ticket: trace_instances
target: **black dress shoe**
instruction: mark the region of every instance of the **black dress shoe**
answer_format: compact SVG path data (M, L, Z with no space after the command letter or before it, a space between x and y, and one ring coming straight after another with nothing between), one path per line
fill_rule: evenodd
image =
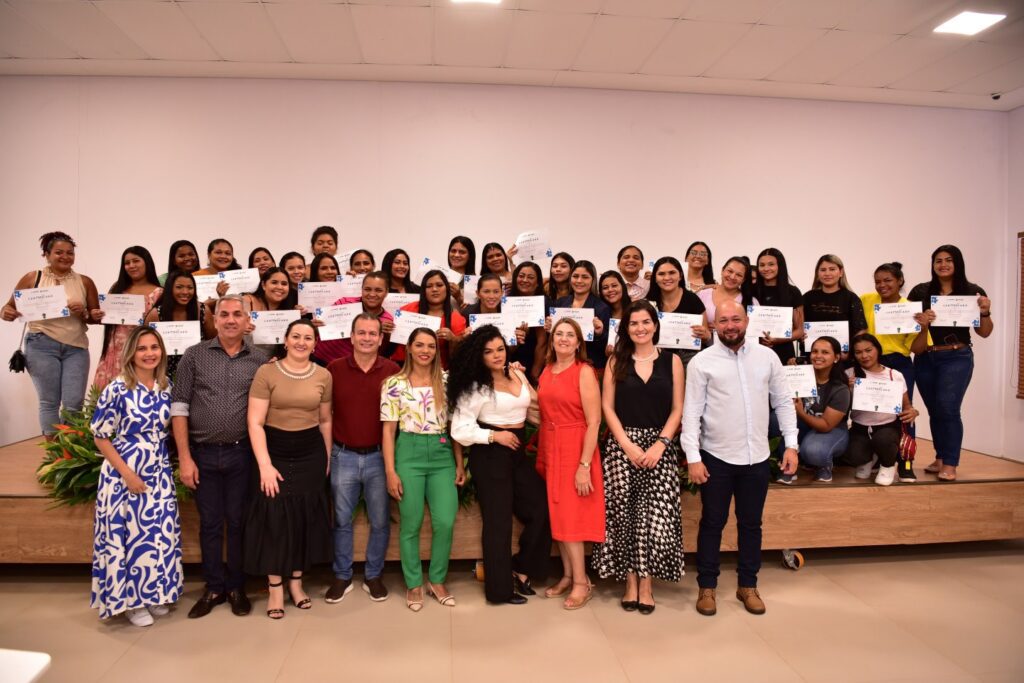
M194 619L203 617L209 614L213 607L222 604L226 601L226 597L224 593L217 594L207 590L188 613L188 618Z
M655 609L655 605L653 604L638 603L638 610L640 614L647 615L651 614Z
M523 596L518 594L514 594L506 600L497 602L492 602L492 604L505 604L520 605L525 604L529 601Z
M529 579L523 580L519 579L518 575L513 572L514 591L521 596L532 596L536 595L536 591L531 587Z
M631 601L622 600L620 603L622 609L628 612L637 611L639 606L639 602L635 600Z
M244 591L232 591L227 594L227 600L231 606L232 613L237 616L245 616L249 614L251 610L251 603Z

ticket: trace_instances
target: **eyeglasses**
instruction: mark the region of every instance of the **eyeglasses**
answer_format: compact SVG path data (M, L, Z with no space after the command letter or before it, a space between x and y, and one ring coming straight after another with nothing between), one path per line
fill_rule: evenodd
M688 253L689 256L697 258L708 258L708 254L706 251L690 250Z

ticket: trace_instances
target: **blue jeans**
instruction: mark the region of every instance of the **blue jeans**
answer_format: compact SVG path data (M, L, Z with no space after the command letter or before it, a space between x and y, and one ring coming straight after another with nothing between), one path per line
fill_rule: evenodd
M232 445L222 445L191 443L190 450L199 472L199 482L194 495L200 521L200 541L202 569L207 590L221 594L227 591L244 591L245 585L242 553L244 516L253 486L250 474L254 458L249 440ZM226 547L226 566L224 560L224 548Z
M913 402L916 375L914 362L910 357L897 353L889 353L881 356L880 363L902 374L906 383L908 396ZM911 436L916 436L916 424L910 424L909 429Z
M915 357L915 365L917 386L929 412L929 420L937 458L948 466L958 466L964 431L960 409L973 374L974 362L972 349L968 347L957 350L928 352Z
M333 574L339 579L351 579L353 574L353 515L362 493L370 526L370 531L366 551L365 579L373 579L382 575L390 536L389 499L382 453L378 451L363 455L340 448L335 444L332 449L330 475L335 514Z
M818 432L800 421L798 426L799 430L799 460L810 467L832 469L834 461L846 451L849 441L849 434L844 425L840 425L825 433Z
M57 432L53 425L60 423L60 407L70 411L81 410L87 385L90 360L88 349L62 344L42 333L35 332L25 335L25 352L28 372L34 384L39 399L39 421L43 435L50 435Z

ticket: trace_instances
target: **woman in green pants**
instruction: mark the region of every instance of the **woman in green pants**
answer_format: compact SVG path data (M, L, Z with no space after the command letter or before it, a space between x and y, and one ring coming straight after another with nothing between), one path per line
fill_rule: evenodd
M432 537L427 592L443 606L454 607L456 601L444 585L448 570L453 528L458 507L457 487L465 482L462 447L451 439L448 432L449 413L446 403L446 373L442 372L436 334L427 328L418 328L410 334L403 369L385 381L382 387L380 415L383 426L382 446L389 494L397 500L400 514L400 558L407 589L407 607L417 613L423 606L423 571L419 555L420 533L424 515L424 501L430 506Z

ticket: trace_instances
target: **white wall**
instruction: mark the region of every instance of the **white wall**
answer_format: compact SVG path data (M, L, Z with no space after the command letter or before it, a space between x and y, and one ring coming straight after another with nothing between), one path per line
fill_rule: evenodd
M798 286L808 288L815 259L824 251L841 254L857 291L870 290L872 269L884 260L902 260L911 284L927 277L929 254L936 244L961 244L973 279L984 285L998 303L1010 300L1006 258L1008 114L994 112L738 97L519 87L241 80L11 77L0 79L0 221L6 239L9 282L39 263L36 237L58 226L80 239L79 268L106 288L116 275L118 254L127 245L142 242L162 265L170 241L184 237L201 244L215 236L229 237L242 256L259 243L276 253L305 247L311 228L325 222L341 229L343 247L367 246L378 254L399 243L414 255L441 254L451 234L466 233L478 241L510 241L520 229L546 228L554 235L554 246L609 265L619 245L636 241L652 256L680 253L693 238L709 242L718 266L730 255L775 246L786 252ZM1004 402L990 388L1005 385L1009 322L1000 319L996 338L980 342L974 384L966 399L966 447L990 453L1003 453ZM34 394L27 376L0 375L0 443L36 433ZM6 353L18 342L14 324L0 326L0 348Z
M1008 113L1007 229L1005 238L1006 258L1005 282L1007 294L1004 310L1005 332L1002 339L1006 362L1005 382L1002 389L1005 455L1014 459L1024 461L1024 400L1016 399L1017 374L1022 370L1016 366L1018 352L1017 341L1018 318L1020 310L1019 285L1020 266L1017 235L1024 231L1024 141L1024 106Z

